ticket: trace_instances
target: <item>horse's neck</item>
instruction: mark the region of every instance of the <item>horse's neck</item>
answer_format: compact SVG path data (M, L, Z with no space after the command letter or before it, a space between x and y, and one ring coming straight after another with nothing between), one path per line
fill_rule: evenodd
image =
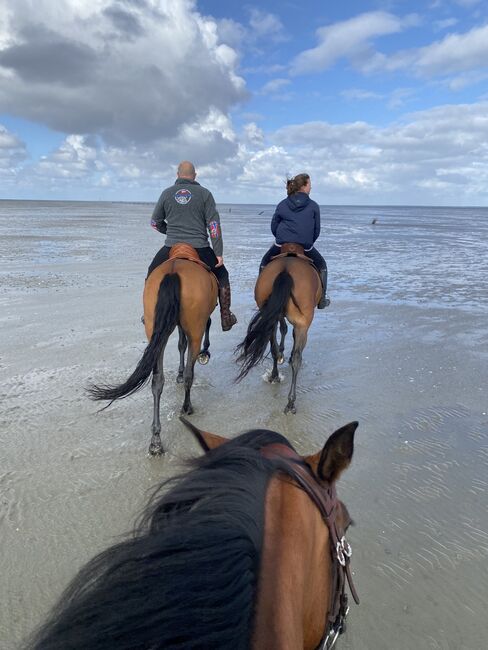
M258 587L258 595L253 638L253 650L292 650L313 649L319 644L324 631L329 598L330 558L328 532L317 509L305 492L288 482L273 478L267 491L265 513L265 530Z

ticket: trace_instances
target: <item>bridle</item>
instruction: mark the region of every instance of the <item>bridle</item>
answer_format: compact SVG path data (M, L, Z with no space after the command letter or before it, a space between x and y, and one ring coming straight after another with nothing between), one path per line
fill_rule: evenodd
M317 507L329 531L330 546L332 563L332 579L331 583L330 606L326 618L324 634L316 650L330 650L334 645L338 637L345 630L345 619L349 611L347 595L345 589L346 579L354 601L359 605L359 599L352 580L350 565L352 549L345 537L345 532L339 524L337 518L339 503L334 484L320 484L307 464L303 460L292 448L282 443L272 443L261 448L261 454L266 458L272 460L277 459L284 460L290 475L296 482L308 495Z

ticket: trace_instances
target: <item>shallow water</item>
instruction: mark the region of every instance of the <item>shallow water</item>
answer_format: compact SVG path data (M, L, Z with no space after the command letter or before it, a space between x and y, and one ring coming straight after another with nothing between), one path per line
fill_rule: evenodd
M198 367L192 396L195 424L228 436L258 425L281 431L305 454L318 449L332 430L353 419L360 420L354 461L338 487L356 523L349 536L354 548L353 566L362 606L352 606L348 630L337 647L345 650L422 648L476 650L486 647L485 607L488 600L488 416L487 383L488 209L325 207L321 249L329 263L331 308L316 313L300 373L296 416L283 415L290 378L289 367L282 366L283 384L269 385L262 380L269 361L236 386L232 350L242 338L253 309L252 293L259 260L269 244L270 206L222 206L226 264L230 271L239 325L227 334L212 328L211 363ZM136 365L146 341L139 320L145 270L164 239L147 226L151 205L130 204L7 202L0 202L0 576L0 648L12 650L44 615L79 566L130 528L151 487L176 470L181 459L199 451L177 419L184 392L175 382L178 356L174 337L165 356L166 381L161 408L167 454L163 460L147 458L152 402L149 388L99 414L82 390L89 380L119 381Z

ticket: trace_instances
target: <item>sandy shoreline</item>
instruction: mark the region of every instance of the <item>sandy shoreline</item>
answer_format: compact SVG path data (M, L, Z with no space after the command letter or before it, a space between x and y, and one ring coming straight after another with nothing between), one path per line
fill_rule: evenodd
M303 453L316 450L334 428L356 418L360 421L354 463L339 487L357 525L349 534L354 548L354 568L362 605L352 608L348 632L339 645L345 650L435 648L478 650L487 641L483 622L488 593L488 518L486 506L488 449L486 317L483 311L375 300L367 293L350 298L332 294L332 308L316 315L304 357L295 417L282 415L290 380L287 366L283 385L263 385L261 369L237 387L231 382L236 373L231 351L241 338L253 308L254 257L244 256L242 249L227 258L235 286L233 303L240 325L227 335L213 328L210 365L197 368L193 399L195 424L230 436L251 427L265 426L284 433ZM17 264L2 265L0 336L2 352L0 359L0 533L2 538L0 632L1 648L13 650L44 614L78 567L131 526L151 487L176 470L180 459L199 451L177 419L184 392L174 381L177 367L176 338L170 344L165 365L168 370L161 411L168 454L163 460L146 457L151 417L151 397L149 388L99 414L82 391L89 379L117 380L132 370L144 346L144 332L139 320L143 271L157 245L149 232L139 236L135 220L116 232L79 226L73 251L60 263L59 253L28 270L21 254ZM129 240L131 249L121 256Z

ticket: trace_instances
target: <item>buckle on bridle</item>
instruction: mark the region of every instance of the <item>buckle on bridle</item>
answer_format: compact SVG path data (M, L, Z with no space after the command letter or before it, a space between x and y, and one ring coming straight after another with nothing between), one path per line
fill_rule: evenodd
M341 601L341 610L336 620L332 626L324 641L319 650L330 650L335 644L339 636L344 632L345 628L345 620L349 612L349 607L347 604L347 597L344 598L346 599Z
M345 566L347 561L351 558L352 554L352 549L350 545L343 535L340 540L337 541L336 548L336 555L339 562L341 566Z

